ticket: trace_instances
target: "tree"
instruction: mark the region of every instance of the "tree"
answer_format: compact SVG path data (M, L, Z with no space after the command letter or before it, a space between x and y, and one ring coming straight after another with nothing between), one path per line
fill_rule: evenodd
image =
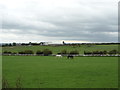
M65 42L63 40L63 45L65 45Z
M20 52L17 53L19 54L25 54L25 52L24 51L20 51Z
M113 50L109 51L109 54L117 54L119 52L116 50Z
M85 56L86 55L90 55L94 53L89 51L88 51L84 51Z
M48 49L44 49L43 52L44 56L47 56L52 54L52 51Z
M16 46L16 44L17 43L13 42L13 46Z
M20 54L33 54L35 53L31 50L27 50L18 52Z
M31 50L25 50L25 52L24 50L25 54L33 54L35 53Z
M35 53L38 55L42 54L44 53L40 50L39 50Z
M108 53L105 49L103 52L103 54L107 54Z
M11 42L8 46L12 46Z
M4 51L3 54L12 54L12 52L8 51Z
M67 54L67 50L63 50L62 49L61 54Z
M75 51L71 51L70 54L77 55L75 54L79 54L79 53L76 49Z

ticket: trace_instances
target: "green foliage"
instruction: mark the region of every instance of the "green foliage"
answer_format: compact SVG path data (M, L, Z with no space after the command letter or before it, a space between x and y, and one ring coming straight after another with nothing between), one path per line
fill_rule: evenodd
M16 46L16 44L17 43L13 42L13 46Z
M35 53L38 55L40 55L44 53L40 50L39 50Z
M61 54L69 54L66 52L68 51L64 49L64 50L61 51Z
M113 50L109 51L109 54L117 54L119 52L116 50Z
M52 54L52 51L48 49L44 49L43 52L44 56L47 56Z
M87 47L84 45L79 46L81 47L75 46L75 48L72 47L74 46L19 46L11 47L7 46L9 47L5 46L7 47L2 47L2 51L0 51L1 52L7 51L14 52L18 52L28 50L33 50L34 54L35 53L39 50L43 51L43 50L47 48L47 49L51 50L53 54L61 53L62 50L66 50L68 52L76 50L78 50L80 54L84 54L84 51L88 51L92 52L93 51L98 51L96 50L101 51L105 51L103 50L108 51L110 51L116 49L114 50L118 50L118 45L95 45L91 47Z
M12 52L8 51L4 51L3 54L12 54Z
M84 54L98 54L102 55L111 54L109 55L114 54L118 54L120 53L116 50L106 51L107 50L101 51L97 51L99 50L95 51L91 51L93 52L89 51L84 51Z
M71 51L70 54L74 54L75 55L80 53L76 50L75 51Z
M20 54L33 54L35 53L31 50L27 50L18 52Z

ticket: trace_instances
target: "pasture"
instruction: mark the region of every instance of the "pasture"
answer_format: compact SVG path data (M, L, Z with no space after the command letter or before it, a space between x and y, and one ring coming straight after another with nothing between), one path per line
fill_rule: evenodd
M60 57L46 56L3 56L3 68L2 66L3 72L3 78L4 78L8 81L9 85L9 87L15 88L16 86L16 81L18 78L20 79L21 87L26 88L116 88L118 85L118 57L74 57L74 59L67 59L66 57L58 58ZM17 48L12 50L24 50L25 48L34 50L41 49L40 48L32 46L30 47L24 47L26 48L21 47L21 49L17 47L14 48ZM106 46L102 48L100 47L102 46L97 46L97 49L107 49L109 50L110 48ZM59 52L60 49L61 50L61 47L57 47ZM91 50L96 47L90 47ZM69 49L69 47L64 47L62 49L66 48ZM54 52L58 52L57 51L55 48L54 51ZM81 46L80 48L84 47L85 46ZM48 47L52 49L53 49L52 47ZM116 48L118 47L114 46L112 47L116 47ZM42 49L44 47L43 45ZM37 49L32 49L35 48ZM13 49L8 49L11 50Z
M71 51L75 50L79 51L80 54L83 54L85 50L86 51L90 51L101 50L105 50L109 51L114 49L118 50L118 45L117 44L115 45L89 45L91 46L87 45L82 45L78 46L80 45L76 46L18 46L4 47L2 48L2 52L6 51L17 52L27 50L31 50L35 52L38 50L50 49L53 53L54 54L60 53L62 50L67 50L68 52Z

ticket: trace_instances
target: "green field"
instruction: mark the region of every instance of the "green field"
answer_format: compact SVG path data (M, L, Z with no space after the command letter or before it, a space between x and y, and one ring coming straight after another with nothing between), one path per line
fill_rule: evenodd
M68 59L65 57L59 58L51 56L3 56L3 77L8 81L9 85L9 87L16 87L16 81L19 77L20 79L20 83L22 84L21 86L25 88L116 88L118 84L118 58L116 57L76 57L73 59ZM111 49L107 46L103 48L102 49ZM16 47L17 48L16 50L21 49ZM99 48L96 49L101 49L102 48ZM29 48L28 46L27 50ZM67 50L69 48L68 46Z
M35 52L38 50L50 49L53 53L54 54L59 53L63 50L65 49L66 50L69 52L70 51L75 50L79 51L80 54L83 54L84 51L90 51L101 50L105 50L109 51L114 49L118 50L118 45L117 44L115 45L90 45L92 46L87 45L73 46L15 46L11 47L13 46L9 47L4 47L2 48L2 52L6 51L17 52L27 50L33 50Z

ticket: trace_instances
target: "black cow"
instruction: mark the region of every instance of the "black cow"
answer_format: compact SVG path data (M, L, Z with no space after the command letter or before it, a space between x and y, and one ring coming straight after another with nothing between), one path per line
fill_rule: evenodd
M73 56L72 55L68 55L67 58L69 59L73 59Z

